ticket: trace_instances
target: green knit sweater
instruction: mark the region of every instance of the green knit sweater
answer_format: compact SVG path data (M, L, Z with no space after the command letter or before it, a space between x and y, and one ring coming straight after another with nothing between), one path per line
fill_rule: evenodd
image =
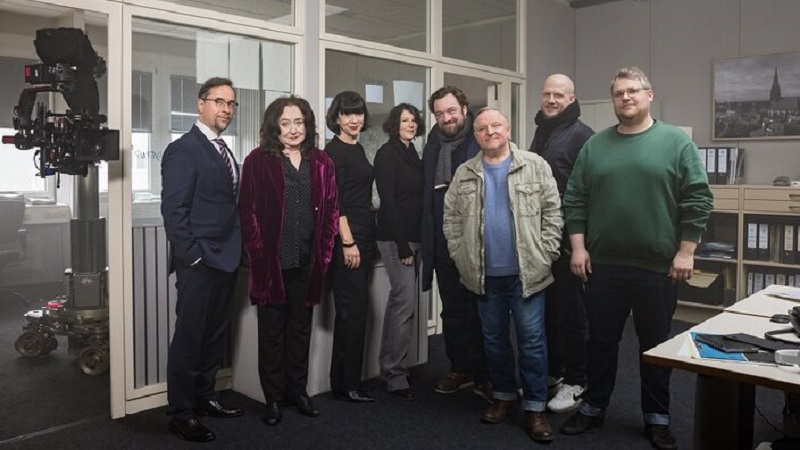
M657 121L648 130L632 135L618 134L616 126L605 129L588 140L582 148L571 175L563 201L569 234L584 234L587 248L593 264L619 264L667 273L681 241L698 242L713 206L713 198L696 146L684 132L673 126Z

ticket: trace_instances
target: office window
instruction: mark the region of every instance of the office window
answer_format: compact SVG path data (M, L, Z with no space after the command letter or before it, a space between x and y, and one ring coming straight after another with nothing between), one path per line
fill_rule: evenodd
M443 52L444 56L510 70L517 71L517 20L516 16L517 0L442 0L443 29L442 34Z
M229 0L224 2L220 2L211 0L162 0L167 2L191 7L200 8L209 12L213 11L250 18L259 19L267 22L286 25L294 26L295 19L294 8L295 0Z
M200 85L194 77L171 75L170 80L170 132L182 134L189 131L196 121L198 116L196 102Z
M150 142L152 130L152 74L134 70L132 74L132 155L132 190L137 191L148 190L150 185L150 172L148 162L151 156L150 151Z
M326 23L326 32L378 43L386 44L409 49L423 51L427 50L427 0L406 0L401 2L393 0L328 0L325 7Z
M152 128L152 74L134 70L132 74L132 130L139 132L150 132Z
M0 179L0 191L15 191L36 194L45 194L46 188L45 179L37 176L35 150L18 150L13 144L0 144L0 167L3 167L3 175ZM4 93L0 98L0 136L13 136L16 132L13 127L13 112L18 103L20 93L25 86L24 69L26 65L39 63L39 61L6 57L0 57L0 84ZM38 101L48 101L47 95L39 95Z
M201 83L214 76L231 78L235 88L239 105L235 110L233 119L222 135L239 163L258 144L261 121L266 104L276 97L290 94L293 89L293 45L216 32L146 19L134 18L132 48L132 121L131 150L134 198L133 211L134 222L139 219L160 220L158 208L161 188L161 160L168 145L190 130L197 120L197 96Z

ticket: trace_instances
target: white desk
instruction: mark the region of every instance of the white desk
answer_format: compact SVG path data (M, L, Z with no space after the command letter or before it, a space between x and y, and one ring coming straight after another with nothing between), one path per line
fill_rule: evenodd
M753 417L755 397L755 386L763 386L783 391L800 393L800 367L792 367L761 365L692 358L682 349L686 342L685 334L681 334L644 353L642 357L644 362L698 373L695 392L694 449L753 449ZM724 312L692 328L691 331L721 334L736 333L746 333L761 337L767 331L787 328L789 324L777 324L769 321L767 310L773 303L762 301L771 297L764 296L763 291L741 301L746 303L736 312ZM746 314L741 311L750 311L758 314Z
M775 314L786 314L788 310L795 306L800 306L800 301L789 300L776 297L770 294L783 293L792 293L800 295L800 288L780 285L771 285L766 288L726 308L724 311L732 313L763 317L769 318Z
M687 340L683 333L644 353L643 357L647 362L695 372L699 374L734 380L787 391L800 392L800 369L796 366L774 366L704 359L694 359L680 350ZM765 317L724 312L702 323L692 327L690 331L715 334L747 333L761 338L766 331L785 329L791 325L772 323Z

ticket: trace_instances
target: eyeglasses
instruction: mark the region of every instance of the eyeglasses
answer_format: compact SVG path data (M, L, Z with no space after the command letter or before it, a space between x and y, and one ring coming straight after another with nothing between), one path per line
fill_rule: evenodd
M438 120L442 119L443 118L445 114L447 114L451 116L456 115L460 110L460 108L456 107L451 107L451 108L445 111L438 111L434 112L434 117Z
M627 93L629 97L632 97L644 90L650 90L642 87L637 88L630 88L623 90L613 91L613 98L618 100L623 98L626 93Z
M216 98L212 99L208 98L201 98L201 100L206 101L211 101L215 103L218 108L222 109L226 106L230 108L230 109L234 109L239 106L238 102L232 100L228 101L222 98Z

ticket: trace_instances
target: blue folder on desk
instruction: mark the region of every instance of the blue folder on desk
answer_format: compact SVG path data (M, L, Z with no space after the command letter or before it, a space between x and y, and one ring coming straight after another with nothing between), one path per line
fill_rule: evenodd
M762 351L745 353L741 352L726 352L715 348L705 343L697 341L696 336L700 333L694 332L690 332L691 337L700 358L705 359L713 359L747 363L770 364L775 364L774 359L774 354Z

